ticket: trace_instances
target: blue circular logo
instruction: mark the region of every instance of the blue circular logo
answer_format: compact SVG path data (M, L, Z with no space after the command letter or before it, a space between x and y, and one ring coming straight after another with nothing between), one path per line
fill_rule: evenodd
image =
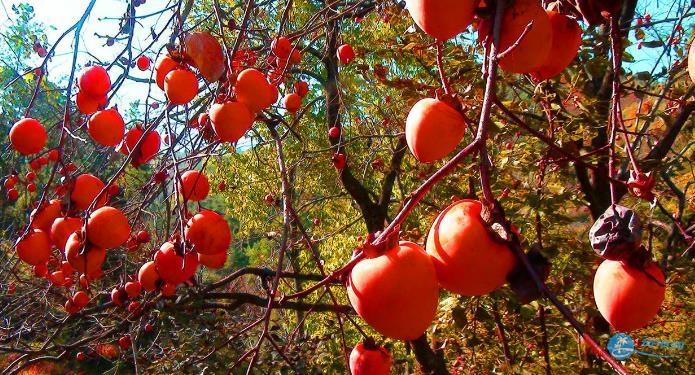
M617 333L609 339L607 344L607 348L610 354L618 360L623 361L629 358L635 351L635 347L633 339L628 335L624 333Z

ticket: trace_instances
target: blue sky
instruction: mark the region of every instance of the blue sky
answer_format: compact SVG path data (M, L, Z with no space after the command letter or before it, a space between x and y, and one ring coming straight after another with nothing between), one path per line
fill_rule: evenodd
M116 35L119 28L119 21L106 18L111 17L118 18L126 12L127 2L120 0L98 0L91 15L84 26L81 36L78 63L81 66L97 58L102 61L111 63L122 50L126 41L118 41L111 47L105 45L106 39L96 36L95 32L101 35ZM88 0L0 0L0 27L8 23L8 16L13 16L11 8L14 4L27 3L33 5L36 16L35 20L47 26L52 25L54 29L47 28L47 36L50 44L54 41L80 18L90 1ZM73 49L73 38L70 34L57 48L55 56L49 64L49 75L56 79L69 75ZM156 16L139 20L136 31L136 37L133 42L134 52L138 53L152 41L148 30L153 26L159 30L163 27L171 13L167 12L164 16ZM136 99L144 101L145 85L128 80L119 91L119 96L114 103L123 106ZM148 0L145 5L136 8L138 16L153 13L166 7L171 2L167 0ZM129 75L140 78L149 78L150 71L143 72L132 68ZM117 67L111 72L112 80L123 72ZM158 90L152 90L155 98L164 99L163 94ZM34 61L37 65L43 60L36 56ZM150 58L156 58L151 53Z
M94 35L95 31L103 35L114 35L118 29L118 20L103 19L107 17L118 17L125 13L127 2L123 0L97 0L94 10L84 28L80 50L79 63L83 64L93 59L91 55L108 62L112 61L124 46L122 41L110 47L105 46L105 40ZM65 29L77 22L90 0L0 0L0 28L8 22L8 16L12 16L11 5L25 2L34 6L37 21L54 26L55 30L48 30L48 41L54 41ZM674 8L677 4L690 2L687 0L642 0L638 5L638 14L651 13L654 19L659 19L665 16L673 16ZM55 79L69 72L72 48L70 36L60 45L54 58L50 65L50 73ZM159 30L164 24L171 12L166 12L164 16L157 16L139 20L134 47L137 52L151 40L147 31L152 26ZM637 62L626 66L633 71L650 71L662 50L661 48L637 50L634 45L627 50L636 58ZM129 81L119 93L121 95L115 102L124 105L135 98L143 99L143 85ZM138 15L153 13L166 7L171 4L171 0L147 0L146 4L137 8ZM149 77L149 72L141 72L136 69L130 71L133 76L144 78ZM658 26L661 33L670 31L674 25L669 23ZM159 99L164 99L159 90L153 90L153 95ZM673 61L665 61L662 63L670 65ZM41 62L37 55L36 62ZM115 72L114 76L121 72Z

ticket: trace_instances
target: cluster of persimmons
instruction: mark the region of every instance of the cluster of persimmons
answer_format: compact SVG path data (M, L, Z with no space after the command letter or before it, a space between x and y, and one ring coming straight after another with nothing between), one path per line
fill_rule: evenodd
M396 340L415 340L423 334L436 316L440 287L463 296L483 296L504 285L517 260L507 244L493 237L480 217L483 203L467 199L455 202L441 212L431 227L424 249L413 242L395 241L389 248L379 252L365 250L365 258L352 269L347 282L348 299L361 318L380 334ZM27 229L15 243L17 256L37 274L59 287L72 287L76 273L80 288L65 303L66 312L75 314L90 303L89 283L103 275L102 266L109 252L121 247L132 249L151 240L148 231L133 231L123 210L108 204L119 188L87 173L75 175L75 167L68 165L59 171L68 178L55 189L54 198L33 209ZM209 33L194 32L187 35L184 45L159 59L154 67L154 79L172 106L190 104L199 94L199 75L211 82L220 81L221 89L213 104L190 124L206 132L214 142L236 143L249 131L262 112L279 101L278 85L288 67L301 61L300 52L285 35L276 37L271 44L273 68L265 73L253 67L256 51L239 50L227 68L221 44ZM113 303L135 313L140 307L138 299L143 290L171 296L195 274L200 264L214 269L224 266L232 234L225 217L211 210L204 209L187 215L184 232L172 235L129 281L110 292ZM508 73L529 74L535 81L547 80L561 73L573 61L582 42L582 30L575 18L556 10L544 9L537 0L516 0L504 12L498 44L499 67ZM606 260L598 267L593 292L600 312L616 329L628 331L645 326L657 312L664 296L664 274L644 254L637 235L627 248L623 243L620 251L605 251L615 244L596 242ZM106 108L112 83L106 69L94 64L79 72L76 107L88 117L87 130L95 144L111 147L129 157L134 168L147 163L159 153L162 141L154 126L136 125L127 131L124 120L116 107ZM416 103L407 117L405 132L408 147L417 160L426 164L442 160L459 146L467 126L464 117L448 98L425 98ZM418 27L441 43L457 36L474 22L478 0L406 0L408 9ZM48 139L44 126L33 118L23 118L13 125L9 136L13 149L24 156L35 156L45 149ZM353 374L388 374L391 357L386 350L370 340L356 346L349 359ZM210 183L203 172L191 169L176 176L177 193L186 202L202 201L209 195ZM282 100L282 107L291 114L299 111L310 86L299 80ZM488 49L492 40L490 19L482 18L477 21L479 39ZM348 65L356 55L347 43L338 49L338 61ZM61 151L58 146L33 159L56 162ZM140 55L135 64L143 71L150 69L150 59ZM345 156L337 153L332 159L337 169L345 167ZM328 133L330 139L340 137L340 129L334 126ZM4 185L11 188L19 179L11 175ZM607 212L606 220L625 216ZM130 346L127 337L121 346ZM159 183L167 177L158 174Z

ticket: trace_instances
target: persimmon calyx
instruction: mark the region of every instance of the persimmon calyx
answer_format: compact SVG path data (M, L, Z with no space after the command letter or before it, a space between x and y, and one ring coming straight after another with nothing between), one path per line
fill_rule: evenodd
M493 240L501 243L510 244L514 239L514 235L510 229L512 227L506 218L502 207L497 200L491 204L483 201L482 210L481 208L480 217L481 221Z

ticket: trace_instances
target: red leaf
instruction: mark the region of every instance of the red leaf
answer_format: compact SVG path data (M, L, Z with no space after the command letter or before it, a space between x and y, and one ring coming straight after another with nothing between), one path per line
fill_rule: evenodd
M187 35L185 39L185 52L191 59L204 78L211 82L217 81L222 75L225 69L224 58L222 48L217 39L207 32L194 32Z

